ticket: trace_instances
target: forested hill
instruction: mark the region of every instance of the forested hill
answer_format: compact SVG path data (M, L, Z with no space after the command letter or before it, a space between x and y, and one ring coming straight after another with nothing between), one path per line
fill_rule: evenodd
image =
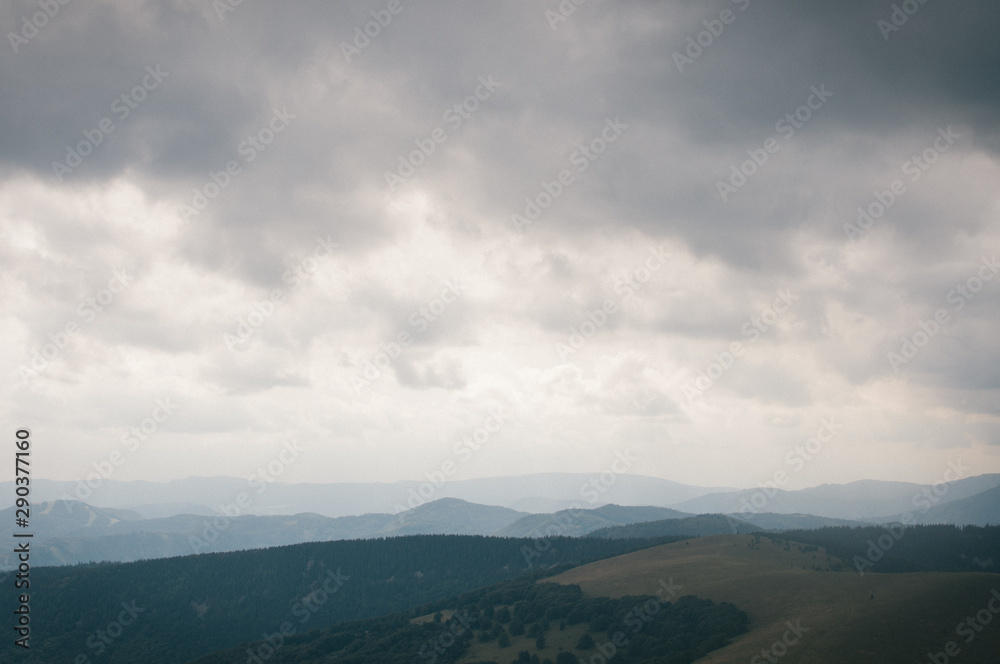
M162 664L181 662L273 632L282 622L291 621L298 633L341 622L399 611L508 579L534 568L599 559L675 539L630 541L568 538L528 539L427 535L383 539L307 543L275 548L123 563L111 563L31 569L30 583L31 649L14 648L9 638L0 647L0 660L28 664L67 662L86 664ZM13 593L3 593L0 608L6 616L14 615ZM134 619L126 614L127 627L115 626L125 608L131 608Z
M812 530L783 531L777 535L783 538L824 547L827 552L840 558L844 564L859 571L888 573L926 571L931 570L951 572L1000 572L1000 526L917 525L904 528L897 524L886 526L829 527Z
M702 515L684 518L670 519L602 528L595 530L586 536L595 538L642 538L683 535L691 537L724 534L761 532L763 528L729 516L717 515Z
M696 661L747 630L748 616L736 606L688 596L678 597L657 588L659 594L616 598L584 596L580 587L535 581L537 574L485 588L406 612L343 624L287 637L275 632L262 640L205 656L191 664L240 664L257 661L272 664L293 664L334 661L343 664L410 664L417 662L452 664L457 661L493 664L512 662L555 664L606 661L612 658L615 664L685 664Z

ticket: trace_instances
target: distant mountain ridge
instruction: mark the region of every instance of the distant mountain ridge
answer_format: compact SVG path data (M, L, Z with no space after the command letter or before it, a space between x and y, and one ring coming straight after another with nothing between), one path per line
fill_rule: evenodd
M933 505L928 498L921 503L921 509L901 514L869 520L878 522L903 521L905 517L909 523L918 524L984 525L1000 525L1000 485L988 490L969 497Z
M138 511L109 507L98 507L74 500L36 503L32 508L35 554L32 559L36 565L61 565L103 560L124 561L246 549L320 541L375 538L414 534L491 535L510 537L584 536L602 529L668 520L656 534L709 534L710 530L680 533L678 519L693 518L696 512L652 505L628 505L570 502L574 507L540 515L496 505L482 505L451 496L429 500L413 509L334 517L316 513L226 516L208 509L206 513L143 518ZM798 491L760 490L710 494L682 502L702 515L722 515L764 530L797 530L904 520L917 524L1000 525L1000 475L983 475L936 486L866 481L842 485L826 485ZM10 536L15 523L13 507L0 512L0 536ZM507 502L561 505L560 499L522 497L515 494L507 496ZM178 505L201 505L191 501L184 503L143 503L154 511L167 511ZM0 569L11 569L16 563L9 552L0 553ZM541 476L526 476L522 489L534 491ZM741 508L727 512L717 508L734 503ZM562 483L579 481L579 476L563 475ZM300 490L300 485L286 485L289 490ZM701 527L708 522L688 521ZM144 496L156 501L164 496Z
M872 520L895 514L900 514L920 509L928 501L937 506L970 497L1000 485L1000 474L988 474L943 483L937 487L912 483L865 480L839 485L829 484L793 491L765 487L737 491L709 494L676 504L673 508L693 513L730 513L737 514L754 513L803 514L847 520Z
M627 506L665 506L708 494L732 489L699 487L643 475L619 474L606 486L598 474L576 473L543 473L519 476L482 478L448 482L410 481L387 483L331 483L325 484L265 482L229 477L193 477L165 482L104 480L93 490L83 482L32 479L32 493L34 501L78 500L103 508L134 509L148 518L188 513L212 514L221 506L232 504L241 493L249 506L243 512L262 515L313 513L333 518L373 513L398 513L441 498L456 498L477 504L499 506L517 510L546 512L573 507L594 507L611 503ZM13 482L0 482L0 496L14 496Z
M582 536L598 529L616 525L685 517L691 515L668 508L647 506L641 507L628 507L616 505L607 505L592 509L569 509L550 514L538 514L526 515L494 534L499 536L520 537L539 537L555 535Z
M144 520L131 513L98 508L76 501L59 501L39 504L34 520L35 534L33 561L38 565L64 565L95 561L127 562L200 553L246 550L316 541L364 539L410 535L484 535L542 537L555 535L578 536L603 526L659 519L681 513L666 508L607 505L596 509L574 510L556 515L533 515L501 507L476 504L453 498L444 498L398 514L371 514L333 518L312 514L225 517L193 515L182 515ZM547 523L553 516L561 523L573 525L553 533L529 527L535 523ZM7 535L13 522L13 507L0 512L0 523L7 524ZM10 569L17 564L10 553L0 556L0 568ZM116 519L114 513L134 518Z

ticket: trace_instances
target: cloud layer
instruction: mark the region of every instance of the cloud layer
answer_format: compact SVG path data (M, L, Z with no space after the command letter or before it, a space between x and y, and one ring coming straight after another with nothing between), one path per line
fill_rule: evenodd
M605 472L622 449L638 456L637 472L703 485L755 486L832 416L842 428L785 488L870 478L934 482L957 457L984 472L1000 472L1000 347L997 343L1000 149L1000 6L989 2L761 2L386 2L208 3L172 2L66 4L13 3L4 13L0 106L0 242L5 421L37 438L37 475L57 479L84 478L118 449L114 478L163 480L191 475L248 475L294 438L308 450L280 479L311 482L420 479L501 406L513 414L454 474L454 479L542 471ZM176 413L153 412L165 397L177 403Z

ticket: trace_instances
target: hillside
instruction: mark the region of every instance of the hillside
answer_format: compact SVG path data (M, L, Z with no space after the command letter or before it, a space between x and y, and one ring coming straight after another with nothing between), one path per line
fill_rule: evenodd
M762 488L709 494L676 504L671 507L693 513L723 513L766 512L786 514L804 514L848 520L870 520L920 509L931 497L930 504L941 505L964 499L1000 486L1000 474L985 474L944 483L937 487L912 483L865 480L842 484L827 484L795 491Z
M411 664L416 661L468 664L490 662L549 662L606 661L598 650L615 646L602 641L605 633L628 634L628 642L613 654L615 664L688 664L724 645L746 630L747 615L732 605L695 598L649 595L618 598L584 597L579 587L549 583L535 574L487 587L407 612L333 626L305 634L273 638L209 654L191 664L243 664L259 657L273 664L296 664L319 661L346 664Z
M920 525L903 528L898 525L892 526L825 527L820 529L783 531L780 535L799 542L823 547L830 553L843 559L852 569L882 573L929 571L963 572L1000 571L1000 526L984 526Z
M524 539L428 535L379 539L308 543L260 550L207 554L130 563L32 568L30 573L32 642L30 651L24 652L7 639L0 643L0 661L39 664L72 661L82 651L94 654L86 647L87 639L116 619L124 601L144 610L101 657L100 664L173 664L259 637L291 619L299 631L404 610L550 566L594 560L651 545L656 542L562 538L537 541ZM12 592L0 594L0 612L13 616L15 596Z
M221 528L213 525L213 517L184 515L142 520L135 512L94 507L78 501L57 501L39 504L32 512L35 532L33 560L34 565L58 565L105 561L125 562L198 553L233 551L310 542L367 538L411 534L467 534L490 535L526 514L505 508L479 505L456 499L441 499L398 514L371 514L333 518L312 514L259 516L245 515L220 520ZM0 512L0 522L6 526L8 536L14 520L13 507ZM13 562L9 552L0 557L0 564L9 569Z
M774 531L779 531L797 529L810 529L835 526L850 526L863 525L863 522L850 520L816 516L808 514L787 514L765 513L742 512L729 515L730 517L751 523L765 530Z
M442 498L396 514L372 514L332 518L310 513L291 515L246 515L223 519L221 529L213 526L213 517L184 515L142 520L136 513L93 507L77 501L59 501L41 504L33 519L35 531L33 561L35 565L60 565L105 561L125 562L198 553L234 551L311 542L421 534L446 534L532 536L536 533L578 535L609 524L637 522L681 514L667 508L607 505L593 510L573 510L555 515L532 515L501 507L476 504L453 498ZM15 562L9 552L0 555L0 565L9 570ZM9 527L14 521L12 507L4 521ZM562 524L562 529L550 530L551 524Z
M663 520L602 528L589 533L587 537L608 538L637 538L671 536L681 536L698 537L712 535L755 532L763 530L758 526L724 515L700 515L684 518Z
M925 499L918 509L908 513L914 524L965 524L982 526L989 525L1000 525L1000 486L969 497L931 506L930 499ZM882 522L893 522L901 520L904 515L899 514L889 517L882 517L876 521Z
M663 580L680 586L680 594L691 594L717 602L731 602L748 613L750 630L726 647L706 656L702 662L746 662L775 646L793 625L803 633L793 645L780 645L773 653L783 650L782 664L855 664L927 661L927 652L939 653L951 639L960 642L962 662L996 662L998 638L988 633L970 643L955 634L956 624L986 607L1000 581L998 575L982 573L950 573L866 574L827 571L839 563L820 549L763 536L747 535L719 535L660 546L575 568L550 579L554 582L579 585L587 596L618 596L651 592Z
M610 504L594 509L569 509L550 514L535 514L522 517L508 526L496 532L497 536L521 537L551 534L571 536L582 536L600 528L616 525L690 516L672 509L660 507L635 507Z
M435 534L470 534L489 535L501 530L525 516L525 513L502 507L487 505L479 505L455 498L442 498L399 514L377 532L381 535Z

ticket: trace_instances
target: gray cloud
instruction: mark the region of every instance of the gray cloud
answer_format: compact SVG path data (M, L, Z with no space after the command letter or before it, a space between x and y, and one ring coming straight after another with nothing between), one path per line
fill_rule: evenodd
M197 395L202 413L163 433L164 448L188 455L207 445L205 474L242 474L236 445L244 416L258 443L301 429L319 459L337 459L341 479L412 479L414 459L438 459L449 435L496 400L518 405L519 421L497 434L493 473L523 469L516 435L538 436L537 465L549 466L572 437L582 463L597 467L607 446L670 439L672 460L649 460L650 472L707 485L745 485L747 467L768 475L766 452L779 440L794 439L831 411L842 415L875 469L886 468L904 447L914 458L891 479L934 481L941 451L960 444L982 469L998 469L996 329L1000 278L986 280L960 310L948 294L998 251L1000 9L993 2L925 3L890 33L893 2L587 2L553 29L545 15L557 2L410 3L347 58L343 50L385 5L375 2L244 3L220 16L212 5L187 1L104 2L66 5L26 42L0 48L0 111L9 126L0 136L0 279L11 414L29 417L80 442L50 459L51 477L70 478L115 441L114 427L135 417L114 396L169 381L171 393ZM735 342L747 351L695 402L682 389ZM890 356L942 307L951 320L900 366ZM780 288L800 299L753 339L744 326L767 309ZM124 267L135 280L91 317L80 311ZM16 0L0 16L3 34L20 34L38 3ZM129 473L155 479L191 474L190 466L136 461ZM832 455L815 481L849 481L858 468ZM75 408L49 416L73 399L104 404L96 416ZM860 209L881 211L862 232L848 232ZM378 379L357 382L368 363L380 363ZM383 357L402 334L408 342L399 357ZM315 464L302 464L300 479L319 481ZM654 269L644 268L653 250L670 256ZM453 299L444 286L457 277L464 285ZM519 229L511 215L535 217ZM80 327L60 345L68 322ZM614 313L594 317L610 301Z

